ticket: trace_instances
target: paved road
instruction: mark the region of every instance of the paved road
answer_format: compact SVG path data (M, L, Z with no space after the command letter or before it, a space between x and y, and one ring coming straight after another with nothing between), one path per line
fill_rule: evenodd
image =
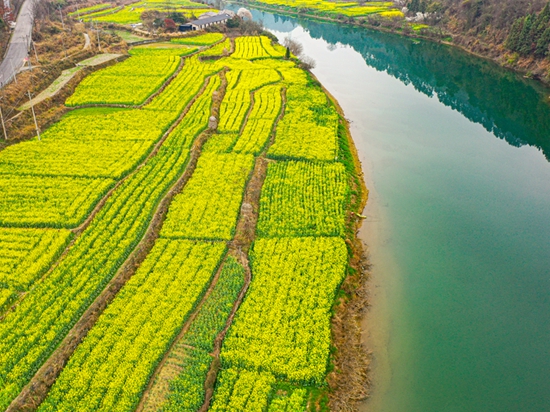
M35 0L25 0L21 7L19 14L16 21L16 26L14 30L6 53L0 65L0 87L2 87L13 79L14 76L24 64L24 59L27 57L30 44L33 20L31 12L32 8L31 4Z

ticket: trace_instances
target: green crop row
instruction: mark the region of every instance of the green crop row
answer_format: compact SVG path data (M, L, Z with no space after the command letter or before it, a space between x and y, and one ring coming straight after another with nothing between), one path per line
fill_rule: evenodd
M205 390L204 385L213 357L205 351L198 349L183 348L184 356L177 356L169 355L167 361L178 366L181 371L169 384L169 390L166 396L167 401L157 410L163 412L196 412L200 409L204 402L205 396Z
M224 264L218 280L214 287L212 292L200 309L196 317L188 330L182 339L182 343L201 349L207 352L213 351L214 341L219 332L222 330L231 311L235 301L244 284L244 268L232 257L228 257Z
M205 290L225 250L225 245L221 243L196 242L184 240L167 240L159 239L145 261L101 316L75 352L38 410L40 412L66 410L85 410L134 411L151 374Z

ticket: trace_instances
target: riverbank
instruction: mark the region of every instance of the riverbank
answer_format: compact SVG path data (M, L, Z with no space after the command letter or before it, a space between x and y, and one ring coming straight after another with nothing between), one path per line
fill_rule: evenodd
M450 408L486 412L540 411L549 409L548 386L544 376L548 364L544 343L547 337L548 311L544 305L548 281L544 267L550 259L544 238L548 229L548 163L538 149L549 155L548 138L549 107L541 99L549 90L491 62L436 43L410 41L402 36L277 16L252 10L253 16L282 41L287 36L302 44L307 55L316 61L313 73L338 101L345 112L361 160L370 195L360 236L369 246L370 263L368 324L364 336L371 350L370 397L362 411L436 412Z
M275 13L296 18L306 18L313 21L338 24L345 26L364 28L415 39L430 41L459 49L473 56L493 62L503 68L520 74L527 78L536 80L545 85L550 85L550 63L547 59L541 60L530 58L524 58L506 51L501 46L497 51L482 42L480 38L474 38L467 36L461 36L451 32L436 31L435 27L429 29L413 30L410 26L396 25L394 21L387 19L387 27L383 25L385 20L376 20L377 24L371 24L367 18L359 19L349 18L345 20L323 16L319 16L297 10L291 11L285 8L274 7L257 2L233 1L233 3L251 7L264 12ZM409 27L405 31L402 27Z
M328 376L328 381L331 392L329 396L331 411L357 410L362 402L369 397L370 378L369 371L371 358L369 349L363 340L362 322L368 305L367 284L370 268L366 246L357 235L362 225L364 218L361 214L367 204L369 191L366 186L361 163L343 110L336 99L311 72L310 75L318 84L334 106L339 116L340 161L344 163L351 178L352 196L348 210L347 237L346 241L350 256L347 276L340 288L342 296L335 302L331 324L333 344L335 348L332 358L334 368Z

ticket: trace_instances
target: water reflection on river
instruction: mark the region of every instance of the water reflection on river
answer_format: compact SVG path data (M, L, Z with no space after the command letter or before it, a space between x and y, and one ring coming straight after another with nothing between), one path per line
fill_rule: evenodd
M340 103L351 124L352 133L362 162L371 196L365 213L368 217L361 234L369 246L373 269L371 284L372 307L365 321L365 336L374 353L373 390L365 409L373 412L512 411L550 411L550 196L550 109L547 90L512 73L448 47L375 32L254 12L254 16L281 39L289 35L303 44L305 52L317 62L314 74Z

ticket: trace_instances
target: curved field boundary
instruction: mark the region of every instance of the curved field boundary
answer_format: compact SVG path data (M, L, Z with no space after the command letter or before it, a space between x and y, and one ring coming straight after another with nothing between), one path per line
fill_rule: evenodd
M75 235L69 244L65 248L58 258L53 262L51 266L42 277L35 282L35 283L43 280L58 266L59 262L63 259L80 236L89 225L115 191L125 182L134 176L150 159L156 155L166 139L170 134L187 114L189 110L195 102L203 93L207 86L210 76L204 83L200 90L189 102L178 118L163 135L150 152L130 173L120 180L103 196L92 210L84 222L75 228L71 229ZM0 316L0 323L10 310L14 310L15 308L33 288L28 291L22 293L6 308L4 308L3 312Z
M269 141L265 146L261 154L256 157L255 165L247 184L240 211L233 240L228 242L229 250L228 254L238 257L245 270L245 282L233 306L223 329L217 336L214 342L214 349L211 354L214 358L207 375L205 383L205 399L200 411L207 411L214 391L214 387L221 365L219 357L223 340L246 293L250 284L252 277L247 254L255 236L255 229L258 217L261 189L267 173L267 165L272 161L265 158L265 154L274 140L277 125L284 114L286 101L284 87L281 91L282 101L280 111L272 127ZM170 357L173 351L177 351L178 343L182 340L190 325L200 310L204 302L214 288L218 278L217 276L213 281L203 299L167 352L150 379L149 384L143 395L139 405L136 411L152 410L154 404L161 403L165 400L156 398L168 395L170 381L178 371L177 367L166 364L166 360ZM155 399L148 399L154 393ZM224 76L224 86L227 81Z
M189 154L193 155L197 150L183 151L178 147L164 151L162 158L153 157L152 162L140 177L136 173L116 199L101 210L102 221L98 215L92 224L83 234L89 233L84 240L83 235L73 249L74 253L68 254L66 259L57 266L56 279L51 279L53 272L40 286L39 290L33 289L35 301L29 302L25 299L20 306L25 307L6 317L0 325L0 330L5 348L12 348L13 354L3 353L3 362L0 367L7 371L12 369L16 362L27 362L28 373L35 373L58 347L58 343L65 338L68 331L81 317L88 310L89 306L118 272L122 263L121 258L126 258L136 248L152 219L158 204L178 177L179 171L183 173ZM29 352L30 339L25 333L28 322L37 323L33 320L37 315L40 323L35 329L33 334L49 332L49 338L33 352ZM18 385L30 387L22 372L12 377L11 386L1 388L5 403L11 396L15 398L21 395ZM64 289L63 297L56 293L54 288L59 288L60 281L66 283L70 290ZM104 253L105 247L117 247L116 253ZM57 320L60 315L52 316L53 313L66 313L61 322ZM94 272L95 280L82 282ZM75 303L68 307L62 303L68 299ZM42 368L43 377L49 375L47 368ZM10 342L15 339L20 343L14 347ZM48 307L39 309L41 300ZM145 177L150 181L150 185L143 185ZM120 227L125 217L130 220ZM44 311L49 312L49 316L44 317ZM202 87L197 87L195 95ZM19 406L15 406L10 410L16 410ZM40 382L40 377L33 381ZM23 323L20 319L27 319ZM115 229L118 234L114 236ZM14 405L20 405L19 401Z
M175 339L149 378L149 382L143 393L139 403L136 409L137 412L143 411L149 401L149 396L154 388L163 394L167 389L168 382L165 376L167 373L165 365L167 360L177 344L185 334L196 317L204 303L212 292L219 278L225 259L224 259L212 280L205 294L188 319L183 326L181 331ZM227 79L224 71L220 76L222 80L221 87L218 89L214 103L211 110L211 114L215 115L219 112L219 108L224 97L227 85ZM158 386L163 386L163 388L157 389Z
M67 106L69 110L76 110L86 108L117 108L138 109L142 108L146 105L150 103L153 99L163 92L168 85L174 80L184 67L186 57L194 55L196 52L190 54L180 58L181 60L178 66L172 75L155 91L142 103L138 105L131 105L112 103L108 103L104 104L98 103L89 104L74 106Z

